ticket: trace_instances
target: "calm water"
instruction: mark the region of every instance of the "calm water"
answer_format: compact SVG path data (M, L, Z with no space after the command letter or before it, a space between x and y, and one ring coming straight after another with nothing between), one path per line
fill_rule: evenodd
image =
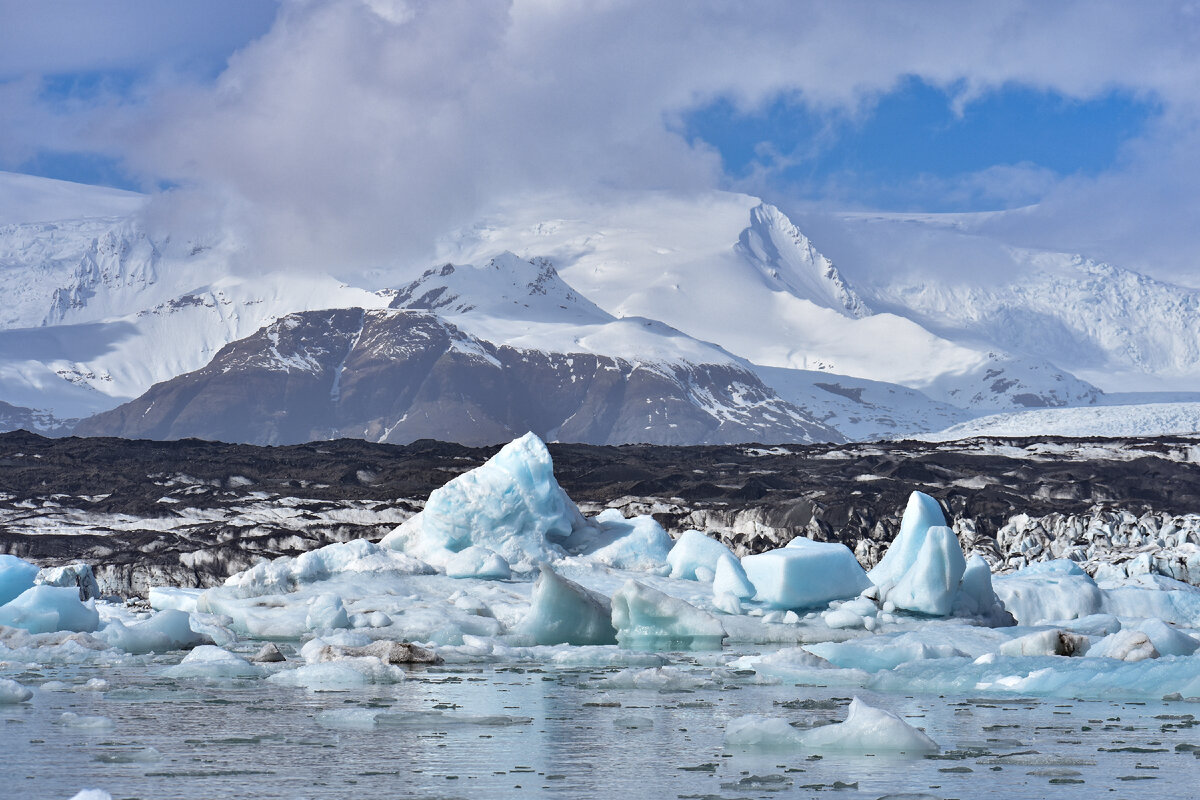
M717 672L717 687L686 692L595 688L613 669L557 669L450 666L414 671L405 683L350 692L316 693L253 681L211 683L165 680L152 668L47 667L12 676L29 686L56 679L77 685L97 676L110 682L106 691L39 691L31 703L0 707L0 747L5 764L1 798L69 798L82 787L104 788L116 798L427 798L480 797L695 798L803 797L876 798L892 793L921 793L940 798L1193 798L1200 788L1200 727L1192 727L1198 704L1183 702L1124 703L858 694L924 728L944 748L938 757L912 760L796 753L744 754L723 749L723 724L732 717L756 712L804 723L843 719L850 689L760 684L750 675ZM368 708L387 713L384 726L352 729L328 727L317 715L328 710ZM86 727L88 720L62 721L63 712L109 718L111 727ZM478 721L480 715L515 719Z

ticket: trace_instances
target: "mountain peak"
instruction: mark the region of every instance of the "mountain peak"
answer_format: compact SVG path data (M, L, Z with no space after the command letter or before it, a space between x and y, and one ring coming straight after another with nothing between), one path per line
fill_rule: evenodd
M873 311L844 279L834 264L817 250L809 239L777 207L764 202L750 210L750 226L742 231L735 249L757 267L768 285L778 291L785 291L854 318L870 316Z
M508 250L491 257L483 266L447 264L428 270L417 279L399 290L390 307L397 309L423 309L451 315L471 313L510 319L534 319L542 321L568 321L607 322L614 318L580 295L561 278L551 262L544 258L523 259Z

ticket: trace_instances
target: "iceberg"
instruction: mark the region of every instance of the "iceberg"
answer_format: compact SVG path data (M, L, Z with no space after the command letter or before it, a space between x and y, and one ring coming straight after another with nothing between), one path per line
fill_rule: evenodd
M606 542L591 549L576 549L572 541L571 551L585 555L592 561L621 570L663 573L674 542L664 529L653 517L646 515L625 519L617 509L606 509L592 519L599 527L599 533L592 538Z
M684 601L638 583L631 578L612 596L612 625L617 631L617 640L622 646L638 648L663 648L676 645L692 649L718 649L725 635L725 629L716 617Z
M568 644L575 645L600 645L617 643L617 632L612 623L613 613L608 599L558 575L547 564L540 564L540 573L533 587L530 610L517 629L532 636L538 645Z
M128 626L116 619L110 621L96 636L113 646L132 654L141 654L191 648L201 644L212 644L211 637L192 631L189 614L176 610L166 610L154 614L150 619Z
M256 677L262 675L262 669L237 655L214 645L201 645L192 650L180 663L163 670L163 675L172 678L193 678L211 680L245 677Z
M6 604L34 586L35 578L39 572L39 568L35 565L18 557L6 554L0 554L0 606Z
M1068 560L1056 560L1031 565L1010 575L998 577L993 583L996 594L1020 625L1037 625L1082 618L1101 612L1104 598L1095 581L1076 564Z
M95 632L100 626L99 615L92 600L85 602L80 601L78 589L73 587L57 587L45 585L37 585L24 591L18 596L0 608L0 624L23 629L31 633L46 633L58 631Z
M756 587L749 579L740 561L730 554L722 554L716 564L713 585L713 592L714 598L723 594L731 595L740 600L746 600L754 597L757 592Z
M670 577L676 579L698 580L703 574L714 575L719 560L724 556L736 559L732 551L721 542L695 530L688 530L682 534L671 549L666 559L670 569ZM699 569L701 574L696 574Z
M455 578L475 578L489 580L508 580L511 576L511 569L507 561L500 555L485 547L472 545L450 556L444 563L447 576Z
M454 478L431 493L423 510L392 531L380 542L384 547L404 551L436 566L444 566L453 555L476 544L499 554L515 569L528 573L536 562L556 560L567 555L561 544L573 534L594 526L585 519L554 478L552 460L544 443L535 434L530 433L509 443L483 465Z
M950 527L934 525L926 529L924 539L913 561L892 587L881 599L897 608L933 616L947 616L951 613L966 567L966 562L956 536Z
M29 700L33 697L33 692L29 689L16 681L5 678L0 678L0 706L17 704L25 702Z
M870 581L850 550L843 544L817 542L804 537L796 537L784 548L744 557L741 562L748 580L756 590L756 599L773 608L782 609L812 608L827 605L830 601L855 597L870 586Z
M917 559L929 528L935 526L946 526L947 522L940 506L935 499L919 491L913 491L902 517L900 531L877 565L866 574L871 582L879 586L897 584Z

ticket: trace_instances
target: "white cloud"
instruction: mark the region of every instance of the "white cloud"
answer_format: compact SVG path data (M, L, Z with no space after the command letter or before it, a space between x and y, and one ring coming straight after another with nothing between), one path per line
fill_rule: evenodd
M236 54L215 84L161 84L135 103L116 102L82 111L74 141L119 155L143 175L205 186L206 196L233 197L251 225L254 259L273 265L351 266L426 255L435 235L504 195L534 190L596 192L622 187L691 188L719 183L720 163L709 147L692 148L675 132L681 113L721 95L748 109L785 93L822 108L855 114L908 75L957 90L961 101L1012 81L1084 98L1119 88L1162 99L1164 128L1185 144L1196 139L1195 111L1200 105L1200 25L1195 4L1075 2L756 3L636 2L627 0L569 5L549 0L402 2L391 0L295 0L284 3L271 31ZM1048 188L1044 229L1020 234L1099 243L1116 219L1145 218L1120 234L1130 241L1149 230L1170 228L1172 244L1196 254L1200 242L1183 236L1183 213L1195 210L1195 148L1150 145L1132 153L1113 174ZM1046 177L1019 169L980 175L975 189L1018 194ZM0 157L13 130L0 122ZM1137 200L1133 218L1123 203Z

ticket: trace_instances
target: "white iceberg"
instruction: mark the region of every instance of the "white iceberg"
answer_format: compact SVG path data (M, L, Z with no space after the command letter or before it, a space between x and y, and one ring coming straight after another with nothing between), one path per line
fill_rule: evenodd
M670 567L670 577L676 579L697 580L704 575L715 575L718 561L724 556L736 558L732 551L723 543L695 530L687 530L677 540L667 556L667 562ZM701 570L700 576L696 571Z
M746 556L741 561L747 578L756 590L756 599L776 609L793 609L826 606L830 601L855 597L871 585L867 575L850 550L842 544L817 542L804 537L796 537L785 547L764 553Z
M78 589L73 587L59 587L38 585L25 590L18 596L0 608L0 624L23 629L31 633L45 633L59 631L94 632L100 627L99 615L92 600L80 602Z
M442 566L456 553L474 545L485 547L502 556L513 568L526 573L536 562L555 560L566 555L561 543L574 533L591 526L554 479L552 460L544 443L531 432L505 446L482 466L456 477L431 493L424 508L383 539L381 545L409 553L431 564Z
M532 636L535 642L540 645L568 644L575 645L600 645L617 643L616 632L613 626L611 605L608 599L558 575L547 564L541 564L539 576L533 586L530 610L517 629Z
M630 579L612 596L612 624L617 630L617 640L625 647L664 647L674 645L696 649L718 649L726 632L717 617L684 601L638 583Z

